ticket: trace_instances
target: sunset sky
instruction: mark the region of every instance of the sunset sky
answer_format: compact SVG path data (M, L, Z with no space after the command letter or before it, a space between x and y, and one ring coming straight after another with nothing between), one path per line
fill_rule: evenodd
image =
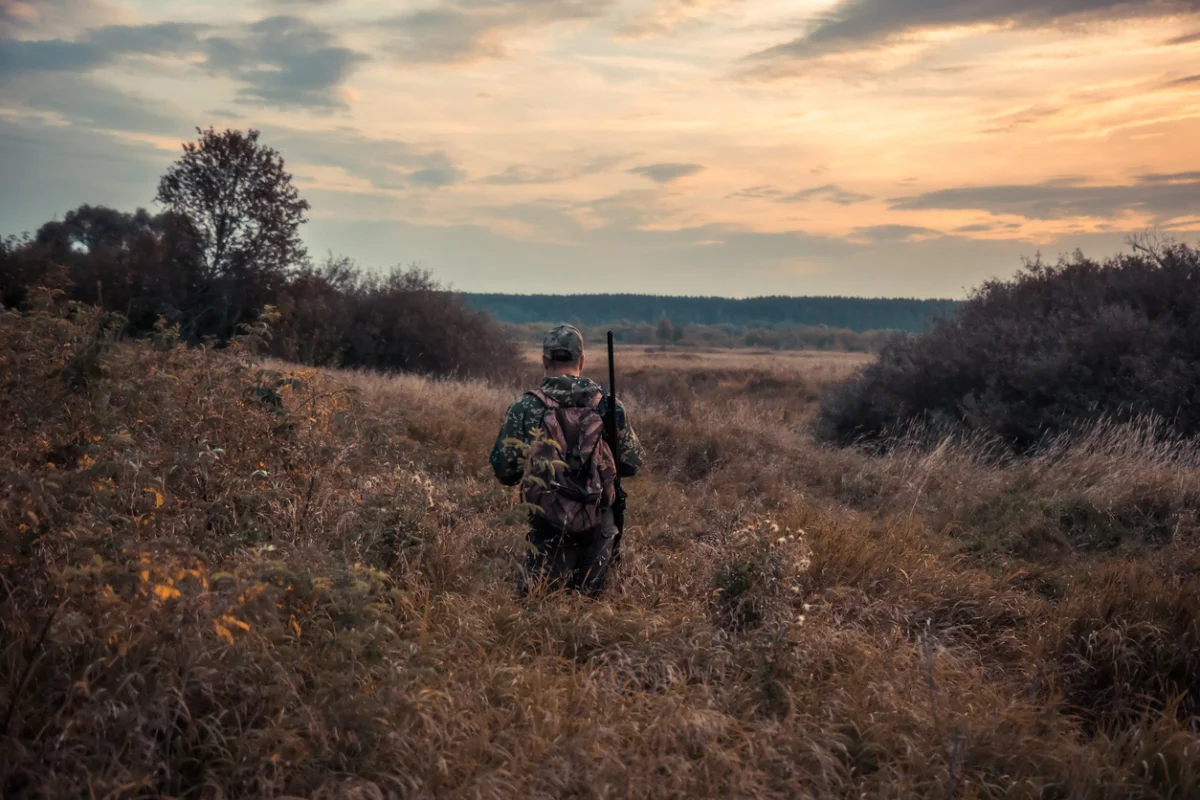
M842 0L246 0L0 0L0 233L20 233L83 203L152 209L157 178L198 126L254 128L283 155L312 211L302 233L313 257L342 253L373 269L416 262L457 289L514 292L624 291L679 294L822 294L959 297L982 280L1019 271L1022 256L1120 252L1129 233L1152 228L1190 243L1200 239L1200 0Z

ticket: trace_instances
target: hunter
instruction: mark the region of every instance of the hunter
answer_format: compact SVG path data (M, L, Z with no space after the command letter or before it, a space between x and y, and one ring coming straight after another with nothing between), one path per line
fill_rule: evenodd
M545 373L538 389L525 394L510 406L489 459L498 480L505 486L521 485L521 498L530 510L529 550L517 587L522 596L541 581L550 589L565 588L595 598L602 593L619 535L614 521L615 477L633 477L644 463L645 453L619 401L615 410L619 459L615 459L605 438L603 421L610 401L598 384L582 375L585 363L583 335L571 325L560 325L544 334L542 363Z

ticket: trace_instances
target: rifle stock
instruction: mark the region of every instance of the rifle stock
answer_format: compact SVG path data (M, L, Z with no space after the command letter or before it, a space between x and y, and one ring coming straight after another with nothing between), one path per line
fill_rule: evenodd
M617 400L615 382L614 334L610 330L607 335L609 376L608 394L604 421L606 438L616 464L618 472L614 480L615 500L612 511L617 532L614 538L613 553L614 562L619 558L621 539L624 527L625 495L620 479L621 450L616 418Z

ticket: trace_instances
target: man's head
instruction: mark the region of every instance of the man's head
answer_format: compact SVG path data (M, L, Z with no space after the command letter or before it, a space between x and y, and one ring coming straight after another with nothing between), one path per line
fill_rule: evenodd
M573 326L561 325L549 330L545 335L543 342L543 365L548 376L559 375L581 375L584 362L584 344L581 332Z

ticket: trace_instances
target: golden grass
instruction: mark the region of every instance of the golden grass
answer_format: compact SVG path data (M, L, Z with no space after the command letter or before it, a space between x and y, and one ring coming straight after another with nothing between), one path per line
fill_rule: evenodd
M293 368L249 360L241 344L228 353L185 350L169 341L96 350L93 318L0 317L0 414L9 419L0 456L3 587L0 794L7 796L216 797L1194 797L1200 790L1200 735L1194 715L1200 684L1200 562L1195 536L1200 464L1190 443L1160 444L1137 428L1109 429L1026 462L993 464L977 446L873 456L818 445L806 428L816 396L851 364L843 358L622 352L622 378L633 418L653 460L632 490L626 558L601 602L556 595L518 602L511 581L524 536L512 495L493 481L485 460L513 387Z

